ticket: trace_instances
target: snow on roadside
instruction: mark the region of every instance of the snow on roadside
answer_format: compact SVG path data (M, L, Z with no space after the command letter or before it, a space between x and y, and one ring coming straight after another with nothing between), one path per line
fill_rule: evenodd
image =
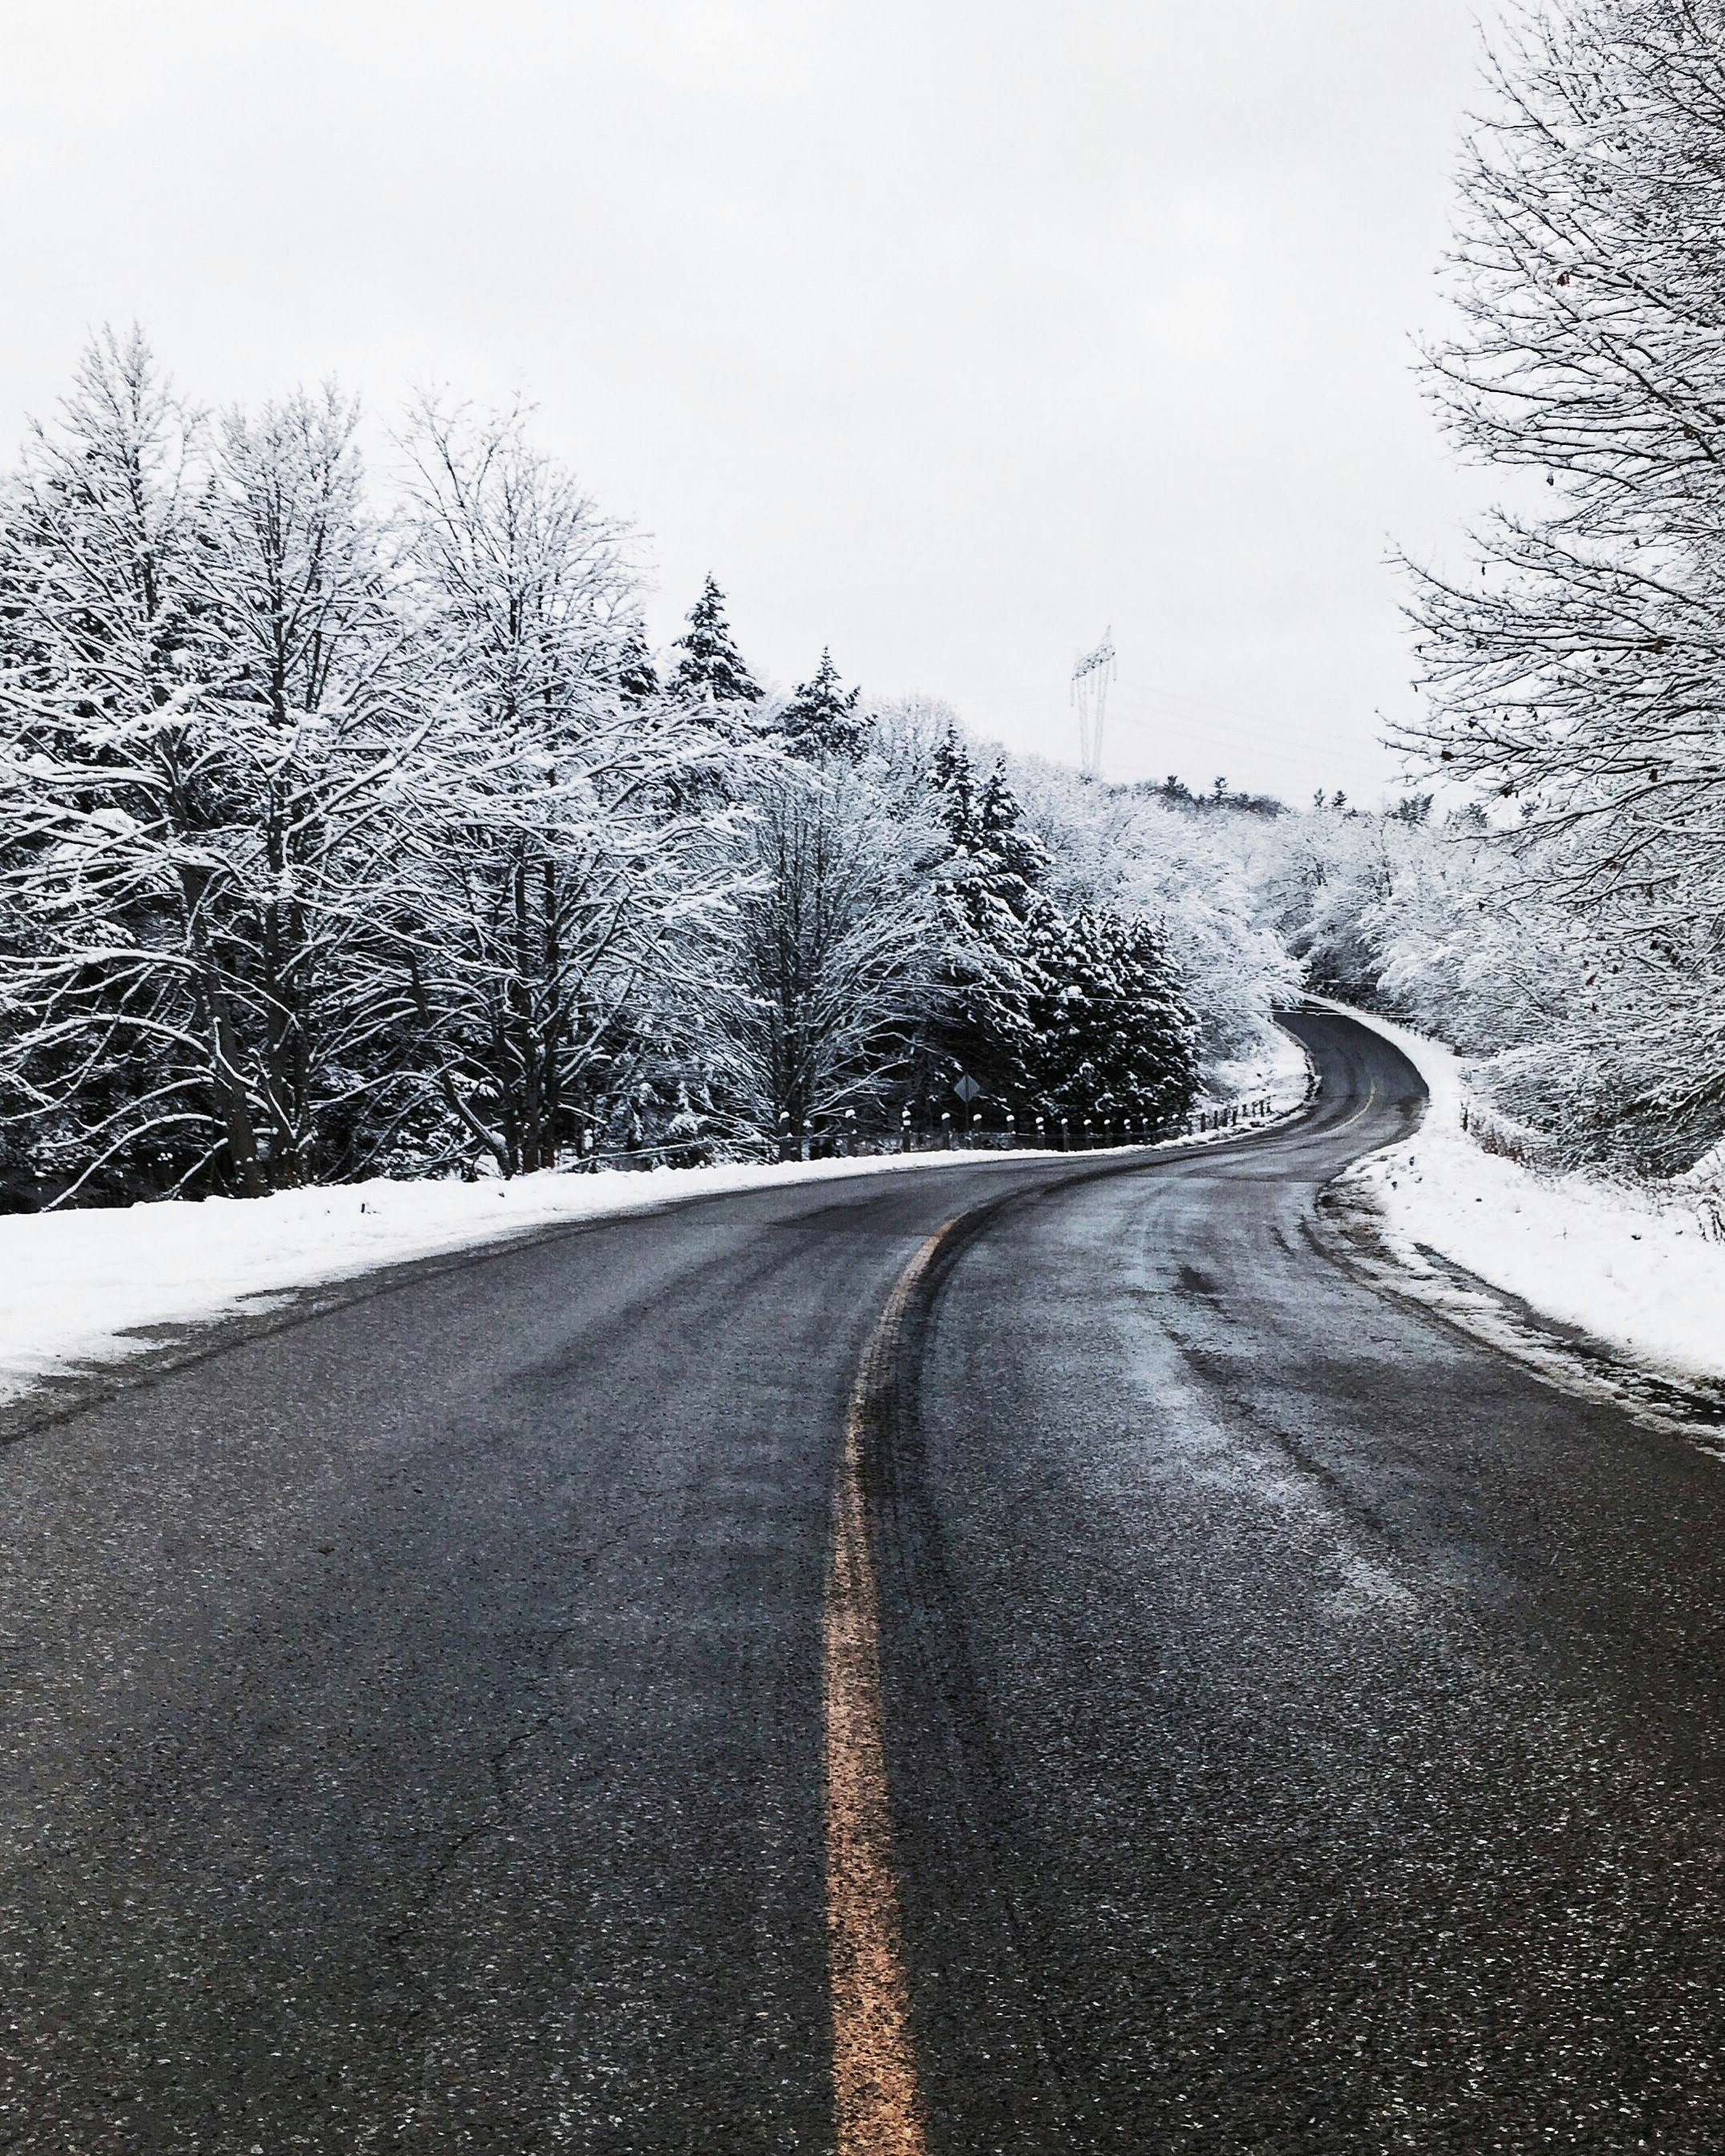
M374 1180L242 1200L163 1201L109 1209L0 1217L0 1399L18 1396L36 1378L155 1348L160 1341L134 1337L141 1328L172 1327L262 1308L300 1288L356 1276L382 1266L455 1252L547 1226L655 1209L668 1203L727 1192L952 1165L1049 1157L1025 1152L911 1154L777 1164L738 1163L696 1168L573 1174L549 1172L506 1181Z
M1203 1105L1224 1104L1246 1099L1268 1098L1273 1114L1280 1114L1304 1103L1311 1089L1313 1066L1303 1045L1291 1034L1279 1026L1270 1027L1261 1053L1251 1057L1218 1062L1208 1067Z
M1014 1152L932 1153L590 1174L543 1173L504 1182L374 1180L243 1200L164 1201L120 1208L0 1217L0 1400L19 1396L36 1381L159 1346L151 1332L265 1309L304 1288L354 1277L381 1267L479 1246L540 1228L639 1212L705 1195L860 1176L1065 1157L1028 1149ZM1296 1048L1277 1061L1227 1072L1228 1098L1271 1096L1274 1111L1287 1111L1305 1098L1305 1065ZM1237 1127L1163 1142L1177 1148L1218 1143L1242 1135Z
M1632 1187L1583 1173L1537 1171L1481 1146L1463 1129L1463 1108L1471 1105L1465 1073L1452 1050L1409 1029L1348 1006L1326 1004L1390 1040L1416 1065L1430 1093L1430 1106L1415 1136L1357 1164L1343 1180L1344 1188L1368 1195L1381 1216L1381 1231L1394 1255L1416 1271L1430 1251L1519 1300L1543 1318L1572 1327L1654 1369L1679 1376L1725 1379L1725 1249L1710 1177L1697 1173L1662 1185Z

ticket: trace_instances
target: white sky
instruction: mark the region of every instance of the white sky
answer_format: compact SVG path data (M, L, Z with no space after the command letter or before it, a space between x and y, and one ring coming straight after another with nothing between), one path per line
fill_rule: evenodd
M1388 543L1439 550L1480 483L1455 475L1410 375L1410 334L1432 321L1457 135L1475 78L1474 9L1461 0L875 0L840 7L821 0L0 0L0 445L54 402L90 326L140 318L182 385L204 399L249 398L335 372L385 416L413 382L440 381L486 400L530 391L547 444L574 464L602 504L644 528L658 581L649 625L666 641L711 566L757 674L788 682L812 670L823 643L874 692L926 690L1015 746L1073 755L1066 683L1074 656L1111 624L1120 658L1106 762L1111 776L1216 776L1303 798L1319 783L1372 798L1391 772L1376 715L1406 707L1409 667Z

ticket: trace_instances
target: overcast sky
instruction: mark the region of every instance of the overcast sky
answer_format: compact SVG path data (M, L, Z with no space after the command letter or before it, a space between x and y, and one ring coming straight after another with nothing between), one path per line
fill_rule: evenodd
M1070 758L1071 661L1111 624L1119 654L1107 771L1375 797L1394 768L1376 742L1380 715L1406 706L1409 666L1388 544L1440 551L1480 482L1454 474L1410 372L1412 334L1433 320L1457 136L1476 79L1475 9L1461 0L749 0L487 1L0 0L0 439L53 403L90 325L141 319L182 387L210 401L252 398L335 372L383 417L414 382L444 382L485 400L530 391L545 441L648 536L653 636L667 641L711 566L757 673L784 682L812 671L822 644L872 691L943 696L981 732Z

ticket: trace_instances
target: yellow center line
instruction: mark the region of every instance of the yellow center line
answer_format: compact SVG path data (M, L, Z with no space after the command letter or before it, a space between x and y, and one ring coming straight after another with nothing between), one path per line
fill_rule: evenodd
M1375 1105L1377 1101L1374 1081L1365 1099L1353 1114L1341 1122L1331 1127L1327 1135L1332 1135L1348 1128L1364 1116Z
M913 2041L887 1793L879 1650L879 1606L863 1480L865 1448L888 1399L906 1311L952 1222L923 1244L897 1282L865 1352L847 1414L834 1496L833 1545L825 1598L824 1680L826 1780L826 1866L838 2156L925 2156L926 2134Z

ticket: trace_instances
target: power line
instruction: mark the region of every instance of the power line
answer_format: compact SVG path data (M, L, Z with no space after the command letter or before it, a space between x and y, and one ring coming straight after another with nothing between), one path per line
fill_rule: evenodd
M1171 722L1189 728L1199 728L1219 742L1239 746L1245 750L1328 749L1343 754L1379 746L1374 725L1355 729L1301 721L1296 733L1240 709L1155 691L1155 704L1118 695L1115 701L1115 719L1135 732L1163 737Z
M1330 744L1343 752L1361 746L1377 746L1377 715L1363 717L1356 726L1301 717L1291 734L1289 721L1161 686L1134 695L1117 677L1107 700L1110 716L1135 731L1158 732L1170 720L1205 724L1219 737L1249 746L1292 741L1299 745ZM1004 684L978 693L968 704L980 726L1010 721L1018 723L1051 714L1045 696L1034 689Z

